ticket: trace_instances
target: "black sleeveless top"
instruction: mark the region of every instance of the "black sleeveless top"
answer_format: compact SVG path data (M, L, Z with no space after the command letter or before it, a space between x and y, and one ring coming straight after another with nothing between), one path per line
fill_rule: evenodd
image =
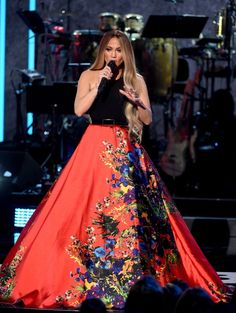
M109 119L113 120L113 123L119 125L128 125L127 120L124 113L125 101L125 97L118 90L123 88L123 77L117 80L109 80L104 91L99 95L95 99L92 105L87 113L89 114L91 118L92 124L103 124L103 120Z

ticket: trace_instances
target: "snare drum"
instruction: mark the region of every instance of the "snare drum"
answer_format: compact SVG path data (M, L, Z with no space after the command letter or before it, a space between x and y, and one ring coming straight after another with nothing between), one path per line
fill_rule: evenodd
M122 19L120 15L115 13L108 12L104 12L99 15L100 22L99 25L99 29L103 32L120 29L122 28Z

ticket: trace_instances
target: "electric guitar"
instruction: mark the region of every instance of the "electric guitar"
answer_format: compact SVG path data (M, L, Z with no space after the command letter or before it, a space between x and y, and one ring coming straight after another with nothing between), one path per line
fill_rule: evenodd
M195 84L195 80L189 80L186 84L182 100L180 114L175 128L169 125L167 133L167 139L168 143L165 151L160 158L159 165L163 171L165 173L170 176L175 177L182 175L186 169L186 158L188 147L190 152L194 151L193 148L194 141L189 137L189 128L190 116L192 112L191 104L193 95L193 91Z
M175 131L169 127L168 134L168 142L166 150L163 154L160 159L159 164L161 168L167 175L175 177L179 176L183 174L186 168L186 159L185 154L187 150L188 144L188 140L186 139L180 140L179 138L177 141Z

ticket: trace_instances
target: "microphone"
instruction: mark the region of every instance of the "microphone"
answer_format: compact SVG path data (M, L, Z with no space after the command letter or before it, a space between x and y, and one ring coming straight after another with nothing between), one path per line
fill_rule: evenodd
M107 78L103 77L100 82L99 87L98 85L98 90L97 95L99 95L104 92L104 91L106 88L109 81ZM110 60L112 61L109 61L107 65L110 67L112 73L114 73L116 68L116 65L114 60Z

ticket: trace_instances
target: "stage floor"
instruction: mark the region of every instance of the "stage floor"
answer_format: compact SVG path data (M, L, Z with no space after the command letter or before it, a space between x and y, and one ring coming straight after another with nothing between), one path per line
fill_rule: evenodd
M0 312L3 313L45 313L74 313L79 312L79 309L70 309L64 308L46 309L28 308L24 308L14 305L12 305L0 304ZM109 310L108 308L107 312L110 313L122 313L125 311L121 309L113 310Z

